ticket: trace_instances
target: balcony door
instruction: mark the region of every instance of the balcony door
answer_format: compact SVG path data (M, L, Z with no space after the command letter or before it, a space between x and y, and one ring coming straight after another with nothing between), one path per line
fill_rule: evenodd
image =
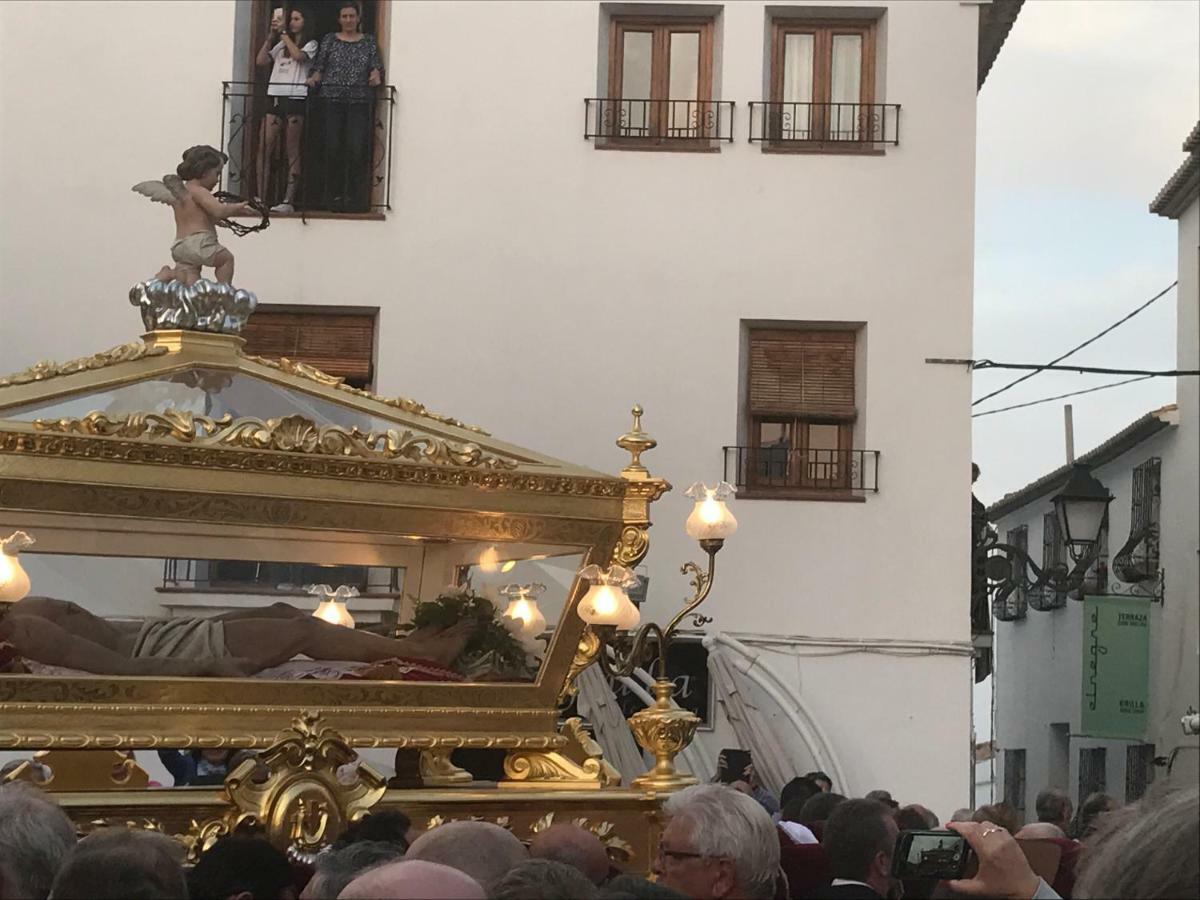
M653 141L665 139L701 139L713 136L711 100L712 74L712 21L705 19L619 17L613 19L611 31L608 100L601 117L606 131L612 137Z
M799 418L758 417L755 422L749 474L751 485L758 488L789 488L819 490L846 490L850 488L851 470L852 425Z
M875 129L872 120L874 69L874 23L822 23L799 20L774 20L771 68L771 104L769 108L769 136L771 140L855 143L870 140Z

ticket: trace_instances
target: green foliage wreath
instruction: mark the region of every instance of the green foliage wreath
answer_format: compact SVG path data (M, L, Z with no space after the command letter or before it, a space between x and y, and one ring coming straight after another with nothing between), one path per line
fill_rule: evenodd
M525 678L531 674L531 667L526 663L527 652L518 639L500 622L494 602L467 587L453 592L446 592L431 600L419 603L415 609L413 627L418 628L430 627L443 628L449 627L464 619L476 621L476 628L454 667L463 672L477 668L481 662L490 655L493 672Z

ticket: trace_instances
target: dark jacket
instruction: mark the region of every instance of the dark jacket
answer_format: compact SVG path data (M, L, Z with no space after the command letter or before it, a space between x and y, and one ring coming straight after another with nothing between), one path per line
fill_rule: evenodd
M827 886L818 890L811 895L816 900L882 900L881 896L869 887L861 884L847 884L849 885Z

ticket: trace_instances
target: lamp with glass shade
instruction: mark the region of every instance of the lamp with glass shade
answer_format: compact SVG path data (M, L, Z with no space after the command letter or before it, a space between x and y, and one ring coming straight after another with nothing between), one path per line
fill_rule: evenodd
M542 634L546 627L546 619L539 607L536 597L545 591L545 585L537 583L523 585L511 584L501 587L498 592L509 599L508 605L502 614L506 617L520 621L522 634L529 637L537 637Z
M1077 562L1091 558L1099 544L1101 533L1107 524L1109 503L1114 499L1106 487L1093 476L1088 465L1075 462L1067 482L1062 489L1052 500L1064 540L1073 560Z
M355 620L345 605L348 599L360 595L356 587L341 585L334 589L326 584L314 584L307 587L307 592L317 597L320 601L315 611L312 613L313 617L335 625L351 628L355 628Z
M35 544L34 539L24 531L16 531L6 538L0 539L0 602L15 603L27 595L31 586L30 580L19 560L19 552Z
M1108 526L1108 507L1114 497L1084 463L1074 463L1062 489L1051 498L1059 530L1071 560L1039 565L1024 548L1000 540L998 532L985 521L974 530L977 536L972 552L975 561L983 563L994 614L1003 621L1009 597L1016 591L1024 591L1034 609L1048 611L1059 608L1067 596L1080 599L1093 588L1092 580L1103 551L1102 537ZM1151 600L1162 600L1162 583L1160 579L1156 590L1137 594ZM1110 583L1106 589L1110 594L1118 589Z
M681 567L681 573L692 575L693 594L664 628L653 621L639 624L640 614L626 592L638 583L636 574L621 564L605 568L590 564L579 571L580 578L590 583L576 610L597 640L596 659L608 678L627 677L654 654L654 703L629 718L630 727L641 746L655 756L653 769L631 782L639 789L672 790L696 783L696 778L676 771L673 758L689 743L699 720L694 714L675 705L672 699L676 685L668 676L667 663L671 639L681 622L690 615L696 628L712 620L694 611L710 593L715 571L715 556L737 528L737 521L725 502L735 491L724 481L711 488L698 481L685 493L695 501L684 528L687 534L698 542L708 557L707 571L691 561ZM640 407L634 413L640 420Z

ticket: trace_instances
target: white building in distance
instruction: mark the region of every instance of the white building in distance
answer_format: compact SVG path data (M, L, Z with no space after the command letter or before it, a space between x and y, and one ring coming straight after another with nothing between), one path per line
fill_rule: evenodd
M1071 600L1045 613L1026 608L1028 599L1016 594L1006 603L1005 620L996 622L995 724L1000 794L1030 821L1035 820L1034 799L1047 786L1065 789L1077 806L1092 792L1106 792L1121 802L1138 798L1154 780L1194 785L1200 778L1200 740L1180 722L1200 705L1200 378L1177 378L1177 403L1150 412L1080 458L1112 493L1108 539L1109 554L1115 554L1149 524L1156 534L1130 548L1140 569L1164 572L1165 593L1162 603L1145 601L1150 631L1148 679L1142 697L1149 697L1145 734L1139 738L1113 739L1089 733L1080 724L1086 646L1083 604ZM1198 124L1182 145L1188 157L1151 204L1150 211L1178 222L1177 370L1200 369L1200 294L1198 290L1200 227L1200 128ZM1049 499L1065 485L1070 466L1064 466L993 504L987 511L1003 542L1026 545L1039 565L1064 557ZM1119 557L1112 556L1106 584L1126 591Z
M612 444L638 402L658 446L644 461L677 488L656 506L645 615L662 622L689 591L677 567L700 552L683 532L692 480L735 482L740 529L719 557L708 628L740 643L772 686L754 700L783 736L793 774L826 768L845 794L880 788L946 816L969 801L972 773L969 535L970 375L962 368L926 365L925 358L971 356L977 93L1020 9L1020 0L811 2L365 2L364 30L378 37L385 87L372 116L368 211L333 202L314 149L297 214L274 216L268 231L225 242L237 256L236 283L256 292L263 306L247 335L253 352L297 357L387 395L402 394L546 453L612 472L627 460ZM82 356L131 339L141 329L126 293L168 261L171 215L130 192L131 184L172 171L188 145L220 142L232 157L224 187L256 194L254 159L265 91L247 85L274 3L238 2L0 4L2 244L0 358L11 372L43 359ZM166 578L162 560L91 562L87 582L67 562L28 555L36 592L65 595L103 613L154 615L231 603ZM713 731L700 733L700 769L738 737L714 709ZM333 30L336 3L311 7L320 30ZM222 583L256 577L225 568Z

